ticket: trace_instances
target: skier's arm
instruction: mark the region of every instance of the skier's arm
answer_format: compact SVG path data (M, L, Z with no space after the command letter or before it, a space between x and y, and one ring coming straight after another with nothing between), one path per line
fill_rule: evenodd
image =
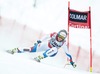
M38 41L33 44L36 45L50 38L50 36L48 35L43 36L41 39L36 40Z
M72 56L69 54L67 45L66 44L66 43L63 44L63 48L65 52L65 53L67 56L69 60L71 65L75 68L76 66L75 62L73 62Z
M44 41L49 40L55 33L56 35L56 32L52 32L54 33L48 34L46 35L41 38L42 39L37 40L37 43L40 43Z
M75 68L76 66L75 62L73 62L72 57L70 54L66 53L66 54L68 57L71 65Z
M50 37L50 35L48 34L44 36L40 39L41 42L49 39Z

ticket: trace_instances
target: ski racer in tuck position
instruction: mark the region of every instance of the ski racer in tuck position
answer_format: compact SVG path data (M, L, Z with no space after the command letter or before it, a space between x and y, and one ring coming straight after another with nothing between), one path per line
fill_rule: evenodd
M33 44L35 45L29 48L31 49L25 49L21 50L18 48L16 48L9 50L6 51L12 54L17 53L22 53L26 51L31 52L37 52L44 51L43 54L36 57L33 59L36 60L38 62L39 62L43 59L49 57L53 57L58 53L58 49L62 47L64 50L66 55L69 59L71 65L75 68L76 66L75 62L73 62L72 57L68 52L68 48L66 42L67 33L66 30L62 29L64 30L60 30L57 34L56 32L52 33L49 35L47 35L40 40L39 41L38 39L36 44Z

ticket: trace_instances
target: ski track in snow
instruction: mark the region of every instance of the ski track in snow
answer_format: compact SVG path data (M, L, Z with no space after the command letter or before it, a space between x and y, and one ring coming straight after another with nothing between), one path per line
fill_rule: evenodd
M34 53L33 54L31 53L17 53L13 55L5 52L6 51L0 51L0 74L42 74L40 73L44 74L48 74L46 73L51 74L62 74L60 73L65 74L70 74L68 73L73 74L90 74L90 72L83 71L76 68L72 68L71 66L65 67L67 68L53 66L49 64L49 65L43 62L39 63L33 60L32 61L32 57ZM45 59L48 60L49 60L49 62L53 60L49 59ZM94 74L98 74L96 73L91 73Z

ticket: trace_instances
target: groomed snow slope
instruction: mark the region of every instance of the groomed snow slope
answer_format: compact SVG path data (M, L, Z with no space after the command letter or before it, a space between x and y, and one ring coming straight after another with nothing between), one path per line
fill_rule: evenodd
M91 74L90 72L86 72L86 71L79 70L76 68L70 68L72 67L66 68L57 67L50 65L49 65L45 63L38 63L34 61L30 58L29 59L29 54L28 53L16 54L12 55L0 50L0 57L1 55L0 60L0 74L42 74L40 73L45 74ZM50 61L49 62L53 60L48 59L46 59ZM91 73L93 74L97 74L98 73Z

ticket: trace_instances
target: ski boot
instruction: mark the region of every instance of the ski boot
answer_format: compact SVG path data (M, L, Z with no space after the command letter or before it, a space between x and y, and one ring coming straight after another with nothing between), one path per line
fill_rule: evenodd
M38 62L41 62L41 58L42 59L45 57L38 55L40 56L38 56L33 59Z
M7 52L12 54L17 53L19 49L17 48L13 48L15 49L7 50Z

